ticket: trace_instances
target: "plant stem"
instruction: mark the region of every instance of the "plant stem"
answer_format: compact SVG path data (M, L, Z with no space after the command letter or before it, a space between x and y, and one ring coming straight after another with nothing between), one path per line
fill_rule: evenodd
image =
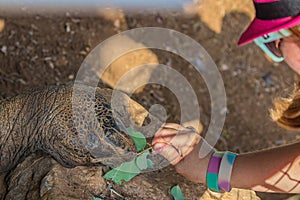
M138 156L149 150L153 149L153 146L151 146L147 148L136 154L138 155Z

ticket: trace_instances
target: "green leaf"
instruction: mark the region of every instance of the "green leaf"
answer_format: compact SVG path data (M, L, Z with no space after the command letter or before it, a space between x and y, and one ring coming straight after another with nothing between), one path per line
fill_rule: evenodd
M93 196L93 200L104 200L102 198L94 197Z
M179 186L177 185L173 187L172 188L170 192L174 199L175 200L184 200L184 196Z
M148 159L147 160L147 164L148 168L154 169L153 168L153 164L152 160Z
M144 170L147 169L148 165L147 161L147 157L149 154L149 150L146 151L140 155L136 158L136 163L140 170Z
M146 144L146 139L144 135L142 133L135 131L131 128L127 128L127 130L136 147L137 151L139 152L145 148Z
M138 168L136 164L135 159L129 162L126 162L122 164L118 167L111 170L104 175L104 178L107 179L111 180L118 184L121 184L123 180L124 181L128 182L130 180L141 172L139 168Z

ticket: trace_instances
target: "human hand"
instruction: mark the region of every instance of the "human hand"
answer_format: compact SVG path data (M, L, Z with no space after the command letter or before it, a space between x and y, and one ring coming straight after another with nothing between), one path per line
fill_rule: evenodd
M186 128L182 126L177 124L170 123L168 124L164 124L160 130L156 133L152 142L155 152L160 154L170 161L171 164L173 164L177 172L191 181L198 183L204 183L209 160L214 150L194 129L190 128ZM199 158L199 152L202 145L207 145L205 146L211 149L210 153L202 159Z
M200 140L200 135L192 128L186 128L178 124L170 123L166 123L157 131L152 141L152 144L154 148L154 152L158 153L165 157L172 165L176 165L178 163L187 155L192 151L194 147Z

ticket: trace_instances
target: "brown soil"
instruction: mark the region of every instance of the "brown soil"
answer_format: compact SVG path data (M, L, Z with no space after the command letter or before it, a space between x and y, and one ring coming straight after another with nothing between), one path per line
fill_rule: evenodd
M284 63L277 65L271 63L264 57L259 49L252 44L242 47L237 47L236 43L241 32L250 21L249 16L243 11L233 9L228 11L222 20L220 33L215 32L212 27L207 26L205 21L201 21L198 15L188 15L178 12L171 12L125 13L125 21L113 19L113 20L94 14L82 16L78 14L52 15L30 15L26 14L18 17L7 15L2 15L5 24L0 34L0 99L18 94L27 89L52 85L58 85L73 81L77 71L86 55L97 45L102 41L123 30L149 26L170 28L188 35L204 46L219 68L224 81L227 95L228 112L222 136L217 148L224 150L229 150L237 152L249 152L292 142L300 139L299 133L289 132L278 127L270 118L267 110L272 107L272 100L276 97L288 94L292 89L295 75ZM191 69L186 62L177 56L157 50L155 52L161 63L169 63L189 79L194 88L204 88L197 93L202 110L201 117L205 129L209 123L210 115L209 97L203 80L199 77L194 77ZM148 108L154 103L159 103L164 105L169 115L168 121L178 121L180 116L177 106L177 102L166 88L151 85L144 88L143 92L134 96L135 100ZM189 194L187 199L194 199L200 195L196 190L197 186L174 174L173 169L162 171L169 174L164 181L171 185L184 182L183 191ZM257 194L263 199L286 199L288 195L268 194ZM161 172L157 172L156 176L160 176Z

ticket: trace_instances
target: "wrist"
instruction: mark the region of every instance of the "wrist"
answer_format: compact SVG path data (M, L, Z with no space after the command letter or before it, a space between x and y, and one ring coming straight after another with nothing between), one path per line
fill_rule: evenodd
M206 175L206 182L207 186L211 191L218 192L227 192L231 191L231 178L232 170L237 154L227 151L223 152L214 152L210 159Z
M206 183L206 175L207 171L211 156L213 155L214 151L210 151L208 155L201 159L199 158L197 159L200 159L201 167L200 166L199 170L201 173L200 172L199 182L202 183Z
M182 160L177 164L175 166L176 171L180 174L185 177L189 180L196 183L205 183L206 177L206 173L208 165L212 152L200 159L199 157L199 153L201 146L201 142L199 142L191 152Z
M199 165L200 169L198 169L200 173L199 182L202 183L206 183L206 173L208 169L210 160L215 151L216 150L203 139L199 142L199 143L197 151L197 158L199 161ZM206 151L208 152L207 155L203 155L203 151L204 152ZM200 151L201 149L201 153Z
M175 166L176 171L191 181L197 183L206 183L206 173L210 159L210 158L214 152L214 150L211 146L211 149L207 155L199 157L200 150L203 144L204 140L200 140L200 142L199 143L195 145L194 149L183 159L177 164Z

